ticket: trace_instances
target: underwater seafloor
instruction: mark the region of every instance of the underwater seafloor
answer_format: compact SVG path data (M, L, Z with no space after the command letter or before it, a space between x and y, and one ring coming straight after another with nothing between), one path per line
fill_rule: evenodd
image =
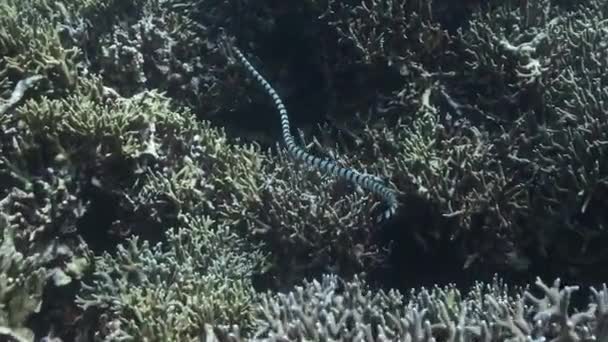
M0 0L0 341L539 341L608 341L608 62L608 2L601 0L363 0L349 1L73 0ZM367 190L363 175L344 179L320 171L315 163L295 160L286 149L276 99L235 53L237 47L285 103L295 143L305 151L341 167L370 175L377 187L397 192L399 206L393 216L378 223L375 218L388 208L385 198Z

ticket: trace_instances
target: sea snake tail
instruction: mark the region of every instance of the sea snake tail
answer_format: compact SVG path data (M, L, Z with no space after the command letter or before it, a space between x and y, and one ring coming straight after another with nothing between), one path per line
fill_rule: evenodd
M290 131L290 126L287 111L282 101L276 92L266 79L255 69L239 49L232 44L227 44L234 52L239 60L272 98L275 106L279 110L282 130L282 135L288 151L292 157L303 162L309 166L347 180L382 197L387 205L387 209L379 216L377 221L382 221L388 219L396 213L398 207L397 192L388 187L374 176L339 166L331 160L315 157L296 145L293 137Z

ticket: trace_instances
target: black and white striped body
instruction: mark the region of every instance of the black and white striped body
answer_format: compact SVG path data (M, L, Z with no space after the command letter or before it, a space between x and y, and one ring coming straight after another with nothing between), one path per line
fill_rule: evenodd
M385 200L388 207L378 219L383 220L390 218L396 211L398 206L397 192L389 188L374 176L339 166L333 161L316 157L308 153L296 145L290 130L289 118L285 107L277 93L269 83L265 79L250 63L237 47L231 45L231 47L240 61L259 83L263 86L265 90L272 98L276 107L279 111L282 130L282 135L288 151L291 156L296 159L302 161L308 165L319 170L347 180L356 184L380 196Z

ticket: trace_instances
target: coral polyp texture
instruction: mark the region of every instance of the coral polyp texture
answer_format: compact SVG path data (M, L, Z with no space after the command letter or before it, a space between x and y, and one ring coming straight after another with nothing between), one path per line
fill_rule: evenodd
M0 0L0 341L22 341L535 341L575 342L608 340L607 242L608 119L608 3L602 0L472 1L369 0L284 2L176 0ZM377 214L392 218L379 224L373 220Z
M205 341L414 341L421 342L444 341L598 341L608 337L605 327L608 290L605 286L600 289L592 288L591 304L581 312L569 308L572 294L579 290L578 286L562 286L557 279L550 287L537 278L535 285L536 289L511 289L498 279L486 284L478 283L464 294L453 286L435 287L413 291L406 295L393 291L371 291L365 282L357 278L351 281L342 281L334 275L325 275L318 281L307 281L286 294L264 294L259 297L254 317L256 322L252 338L240 338L234 328L226 327L207 328Z
M234 324L249 325L252 313L250 306L254 296L251 277L263 257L255 252L249 254L239 253L245 241L230 231L230 227L219 224L206 217L200 218L183 217L184 225L168 231L166 245L151 246L134 238L119 247L115 256L106 253L96 259L96 280L90 285L85 286L77 301L83 309L101 307L110 309L104 318L105 326L100 326L111 340L139 340L191 341L204 330L204 324Z

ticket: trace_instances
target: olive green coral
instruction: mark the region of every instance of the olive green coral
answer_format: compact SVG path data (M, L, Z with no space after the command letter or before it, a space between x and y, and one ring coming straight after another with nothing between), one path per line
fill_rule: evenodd
M4 77L10 76L25 77L35 74L42 75L56 82L61 87L72 88L76 82L76 66L80 50L76 47L67 47L62 44L57 26L66 23L70 15L61 3L48 1L14 1L10 0L0 3L0 57L0 74Z
M27 321L32 314L39 312L42 302L42 294L46 281L47 273L41 262L39 255L35 254L27 256L17 251L14 243L15 227L11 225L6 214L0 212L0 232L1 236L0 247L0 337L5 338L10 337L20 341L34 341L34 333L27 325Z
M118 340L126 338L138 340L191 341L196 338L206 324L240 324L246 327L252 316L252 302L254 294L251 279L253 272L259 271L264 257L258 252L247 252L246 241L237 235L227 226L205 217L197 218L183 215L182 225L167 232L167 242L153 246L134 237L128 240L126 244L120 245L115 256L108 253L96 258L96 270L93 282L82 289L78 302L83 309L102 309L108 312L108 326L98 328L104 331L108 340Z

